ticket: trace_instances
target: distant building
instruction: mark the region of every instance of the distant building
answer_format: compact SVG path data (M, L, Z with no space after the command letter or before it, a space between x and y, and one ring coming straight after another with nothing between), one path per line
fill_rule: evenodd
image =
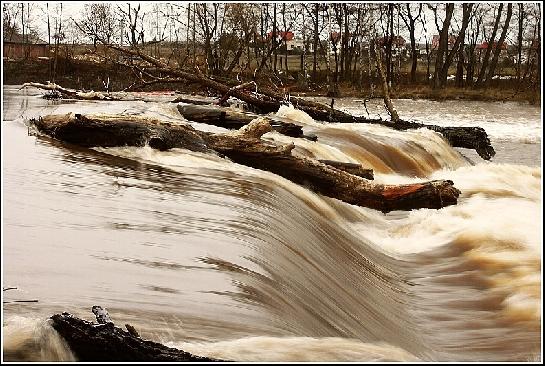
M403 48L406 42L404 38L400 36L393 36L392 41L392 48L395 49L399 49ZM382 37L378 39L377 40L377 44L380 46L386 46L386 44L390 41L390 37Z
M500 52L499 56L500 60L504 60L508 55L508 46L506 42L501 42L503 43L499 46L497 41L490 45L488 42L484 42L478 45L477 44L476 49L478 53L479 60L489 47L491 48L491 51L493 51L497 48L499 48Z
M439 46L440 36L438 35L434 35L432 39L432 50L437 50ZM448 50L452 50L457 38L456 36L451 34L451 35L448 36Z
M279 31L276 38L277 42L285 42L288 51L298 51L303 52L305 44L304 40L300 39L296 39L294 33L290 31L285 32L283 31ZM308 42L308 51L313 53L313 44L310 42ZM267 35L267 39L273 39L273 32L269 32Z
M476 49L479 50L485 50L489 48L489 44L488 42L484 42L476 46ZM507 50L507 43L505 42L501 42L503 43L499 46L500 50ZM490 46L493 51L497 46L498 48L498 42L492 42L494 43Z
M392 55L397 57L398 55L404 56L408 53L405 47L406 42L404 38L400 36L393 36L392 39ZM377 44L382 47L386 47L391 38L387 37L382 37L378 39L377 40Z
M3 35L3 57L11 59L22 59L26 57L35 59L39 57L44 57L48 56L48 46L47 42L43 41L36 37L29 36L24 43L22 35L15 33L8 35L6 31Z

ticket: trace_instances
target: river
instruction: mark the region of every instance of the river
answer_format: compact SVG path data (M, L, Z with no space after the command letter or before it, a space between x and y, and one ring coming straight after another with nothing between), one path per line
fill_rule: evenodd
M295 153L312 157L360 163L374 169L376 182L397 183L450 178L462 192L457 205L437 210L383 213L323 197L273 174L182 149L160 152L147 147L79 148L29 134L24 120L41 115L63 113L125 113L152 116L184 123L169 95L147 95L147 101L124 102L90 101L65 102L42 100L40 91L4 86L2 131L3 287L18 287L3 293L3 353L6 361L71 361L75 357L47 322L48 316L67 311L92 321L91 305L105 306L116 324L130 323L144 337L203 356L245 361L541 361L541 259L542 253L541 108L524 104L457 101L394 100L402 118L447 126L480 126L486 129L498 154L487 163L471 150L451 148L440 136L429 130L399 132L380 126L357 124L323 124L290 107L282 107L278 113L303 125L305 133L316 133L319 142L290 138L273 132L264 137L281 142L296 141ZM358 114L367 114L360 100L345 98L336 101L336 107ZM370 116L387 116L379 100L366 104ZM198 130L225 131L218 127L192 123ZM38 299L36 303L18 303L12 301Z

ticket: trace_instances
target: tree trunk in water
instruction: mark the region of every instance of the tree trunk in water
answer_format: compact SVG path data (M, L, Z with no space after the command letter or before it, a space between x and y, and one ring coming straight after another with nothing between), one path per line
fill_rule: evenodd
M456 204L460 191L453 186L453 182L446 180L423 182L404 185L390 185L374 184L368 180L310 158L293 155L294 144L278 145L261 139L262 135L271 131L271 125L264 119L257 119L234 133L214 134L195 130L191 126L175 124L139 116L123 115L115 116L68 114L66 115L51 115L29 121L37 131L63 141L87 147L140 146L148 145L153 148L163 150L174 148L181 148L224 156L237 163L274 173L323 195L341 200L347 203L371 208L386 212L397 210L409 210L423 208L432 208L436 209Z
M399 118L398 114L393 105L390 98L388 85L385 76L384 78L384 73L382 65L381 57L380 53L381 53L380 47L377 49L375 49L376 67L382 82L381 81L383 92L383 97L385 105L391 117L392 122L398 122ZM372 46L374 48L374 41Z

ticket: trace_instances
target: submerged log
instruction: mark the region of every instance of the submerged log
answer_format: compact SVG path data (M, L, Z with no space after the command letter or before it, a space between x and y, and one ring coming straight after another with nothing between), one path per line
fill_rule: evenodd
M51 317L53 328L64 338L68 345L79 361L86 362L213 362L221 360L197 356L184 351L166 346L162 344L141 338L131 325L134 332L127 331L115 326L113 322L101 322L97 315L98 324L80 319L65 312L61 314L56 314ZM99 307L93 306L93 310L99 308L101 313L109 318L108 312Z
M405 185L389 185L375 184L361 177L314 159L292 155L294 144L280 145L261 139L262 135L273 130L266 118L258 118L239 130L223 134L215 134L196 130L189 126L179 125L139 116L123 115L116 116L68 114L46 116L29 122L40 132L60 140L84 146L139 146L148 145L162 150L179 147L201 152L216 153L226 157L237 163L274 173L323 195L341 200L348 203L371 208L386 212L397 210L409 210L423 208L432 208L436 209L455 204L460 193L449 180L432 181Z
M252 113L237 111L231 108L225 108L217 106L180 105L176 106L181 114L186 120L213 125L230 129L238 129L246 125L260 116ZM269 122L274 130L287 136L294 137L303 137L303 128L291 122L283 121L279 118L272 116L267 116Z

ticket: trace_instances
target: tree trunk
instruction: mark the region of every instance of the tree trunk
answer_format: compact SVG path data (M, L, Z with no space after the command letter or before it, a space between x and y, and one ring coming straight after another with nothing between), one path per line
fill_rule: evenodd
M411 66L410 79L411 83L416 83L416 73L417 69L418 55L416 47L415 29L415 25L414 21L411 21L410 34L411 50L412 62Z
M276 45L278 33L277 28L277 14L276 3L273 3L273 27L272 44L274 57L273 61L274 59L273 68L275 75L277 71L277 49Z
M257 119L234 133L214 134L195 130L191 126L175 124L139 116L123 115L112 116L102 115L83 115L70 113L66 115L51 115L29 121L31 126L35 126L39 132L63 141L87 147L142 146L148 145L153 148L163 150L174 148L181 148L224 156L237 163L274 173L323 195L341 200L347 203L375 209L386 213L395 210L409 210L423 208L432 208L437 209L457 203L460 191L453 186L453 182L446 180L423 182L404 185L390 185L374 184L368 180L310 158L293 155L294 144L278 145L261 139L262 135L272 130L266 119Z
M464 86L464 49L465 45L464 44L464 40L462 40L458 50L458 59L457 63L456 80L456 87L460 88Z
M494 25L492 33L490 38L488 42L488 46L485 53L484 57L482 61L481 68L476 82L476 86L480 86L482 83L485 77L491 51L497 31L501 17L503 7L503 3L500 3L497 16Z
M445 85L448 72L448 65L446 71L444 68L445 65L444 58L446 52L448 54L449 29L451 21L452 16L454 11L454 4L449 2L446 6L446 13L442 28L440 34L439 42L436 59L434 74L434 89L440 88Z
M447 79L448 73L449 68L453 60L456 53L458 53L458 49L461 48L463 53L463 45L465 36L465 32L469 24L471 13L471 11L473 4L462 4L463 8L463 14L462 25L459 33L453 46L451 51L449 52L447 47L446 53L447 55L440 74L440 87L445 87ZM452 7L452 12L454 9Z
M501 53L502 46L505 40L509 26L512 14L512 3L508 3L507 12L505 21L500 38L494 49L494 53L485 82L485 87L489 85L495 73L495 69L497 65L500 53Z
M319 29L318 31L319 25L319 4L316 3L314 9L314 39L313 66L313 78L314 82L317 82L317 57L319 44Z
M392 122L398 122L399 118L398 114L393 105L390 98L388 85L384 73L381 58L381 53L380 46L377 50L374 45L375 42L373 40L372 46L375 52L376 63L376 67L380 77L383 93L383 97L385 105L391 117Z
M524 19L525 15L524 10L524 6L523 2L518 4L519 9L518 14L518 23L517 46L517 80L520 84L521 79L522 61L522 49L523 35Z

